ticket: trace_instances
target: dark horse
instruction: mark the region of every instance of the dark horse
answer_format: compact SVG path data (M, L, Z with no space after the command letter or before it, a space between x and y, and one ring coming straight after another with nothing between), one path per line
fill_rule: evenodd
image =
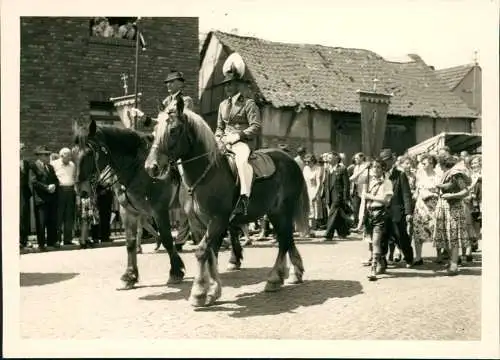
M160 240L169 253L171 270L167 284L173 284L181 282L184 277L184 264L175 247L171 230L169 209L178 205L178 192L180 181L175 172L171 172L168 177L161 180L154 180L145 172L144 165L151 142L150 135L144 135L129 129L123 129L112 127L97 127L93 120L87 129L74 125L75 141L79 149L77 159L77 179L79 183L88 182L96 182L98 178L106 177L103 170L108 167L112 170L108 175L116 174L119 183L125 187L125 195L134 213L141 213L147 216L153 216L159 228ZM127 254L128 258L126 271L121 278L125 284L125 288L131 288L137 283L139 276L137 262L137 222L131 221L125 224ZM233 258L242 251L239 241L232 241Z
M135 208L145 214L152 214L158 226L161 240L169 255L171 268L167 284L181 282L184 277L184 264L175 247L171 232L169 210L179 186L170 177L160 181L153 181L146 173L143 166L148 150L149 141L145 136L131 130L111 127L97 127L95 121L92 121L87 129L75 126L75 141L79 148L77 164L77 179L78 183L94 180L106 166L110 167L126 190L126 194ZM137 282L139 278L136 247L136 223L125 224L127 254L128 258L126 271L121 278L127 288L132 288Z
M275 230L279 244L279 251L273 268L267 280L265 291L277 291L283 284L287 274L286 254L289 254L293 269L290 274L289 283L301 283L304 270L302 260L293 238L294 222L299 231L307 231L308 224L309 204L307 189L303 175L297 163L286 153L278 149L258 150L255 155L266 157L275 169L253 183L247 216L232 217L234 206L239 194L237 180L227 157L218 147L214 134L204 120L198 115L184 108L183 100L178 99L174 110L168 113L168 117L158 123L155 133L155 138L145 165L146 170L155 179L164 178L173 164L178 166L184 186L180 186L179 195L180 201L188 215L191 228L201 229L204 234L195 253L198 265L190 297L193 306L212 305L221 295L221 282L217 267L217 250L229 225L247 224L267 214Z

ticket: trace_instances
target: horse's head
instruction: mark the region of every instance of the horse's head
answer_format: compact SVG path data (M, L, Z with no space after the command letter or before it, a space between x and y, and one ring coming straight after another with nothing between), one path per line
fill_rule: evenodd
M182 157L188 154L191 149L191 143L188 128L188 121L184 112L184 101L180 95L175 101L174 106L169 106L160 116L154 131L154 140L145 163L145 168L148 174L154 178L163 178L167 176L167 172L170 165Z
M95 122L93 119L89 125L90 126L84 127L79 126L75 123L74 128L75 148L76 152L75 156L76 180L78 189L85 188L89 185L97 183L103 170L109 166L109 160L108 151L104 145L100 141L97 127Z

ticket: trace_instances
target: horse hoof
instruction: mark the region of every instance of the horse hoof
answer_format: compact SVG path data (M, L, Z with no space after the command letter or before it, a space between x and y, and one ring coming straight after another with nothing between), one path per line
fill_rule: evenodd
M210 306L214 305L217 299L218 298L214 295L208 295L206 298L205 306Z
M227 266L227 270L232 271L236 270L240 270L241 268L241 264L239 264L229 263Z
M191 296L190 301L192 306L195 307L202 307L206 306L207 300L208 298L206 294L200 294L202 295Z
M280 290L282 286L282 283L280 282L269 282L269 280L266 284L265 288L265 292L275 292Z
M179 277L173 276L171 278L170 276L167 282L167 285L173 285L182 283L183 279L183 277Z
M287 282L289 284L298 284L303 283L303 281L302 277L299 277L295 275L291 275Z

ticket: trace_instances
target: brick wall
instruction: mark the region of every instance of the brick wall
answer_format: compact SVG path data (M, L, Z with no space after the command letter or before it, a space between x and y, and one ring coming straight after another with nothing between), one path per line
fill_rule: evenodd
M122 83L120 73L128 73L129 94L134 90L135 42L122 39L104 39L90 37L90 18L76 17L22 17L21 21L20 118L20 137L30 152L38 145L48 145L53 152L71 144L73 119L89 118L89 101L106 101L111 97L123 95ZM141 20L143 34L147 44L147 51L140 51L139 64L139 91L143 93L140 109L155 116L157 100L162 99L167 95L163 80L172 68L184 72L186 79L185 93L193 98L197 107L199 56L198 18L145 18Z

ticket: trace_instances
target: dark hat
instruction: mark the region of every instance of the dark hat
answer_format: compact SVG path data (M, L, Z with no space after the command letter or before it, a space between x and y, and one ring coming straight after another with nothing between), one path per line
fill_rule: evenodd
M381 160L385 161L393 158L393 153L391 149L382 149L379 156Z
M171 71L167 76L164 82L166 83L171 82L175 80L179 80L183 82L185 81L184 77L182 72L176 71Z
M50 155L51 153L46 146L38 146L37 148L36 146L34 153L37 155Z

